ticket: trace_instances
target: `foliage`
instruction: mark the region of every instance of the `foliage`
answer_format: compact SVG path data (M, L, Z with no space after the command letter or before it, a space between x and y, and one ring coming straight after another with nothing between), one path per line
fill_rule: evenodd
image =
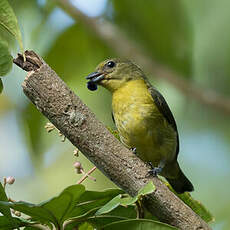
M175 229L175 228L165 224L151 220L137 219L130 215L134 210L134 204L145 195L153 192L155 188L153 184L149 183L133 198L123 195L123 191L118 189L110 189L102 192L86 191L84 185L72 185L63 190L59 195L39 204L34 204L21 201L19 202L7 202L7 197L1 184L0 197L1 198L0 205L0 211L4 216L0 217L0 228L6 230L23 226L27 226L27 229L37 229L32 225L41 224L48 226L52 230L54 225L58 229L63 229L70 230L77 227L89 229L91 225L96 229L114 229L119 226L123 229L129 225L134 227L131 229L149 229L153 228L162 230ZM31 218L28 219L12 217L10 213L10 208L22 212ZM114 200L119 197L119 201L114 206ZM117 212L116 209L121 204Z
M0 3L0 76L6 75L10 70L12 67L12 56L11 56L9 51L8 42L2 34L3 33L5 33L1 30L5 30L14 36L14 37L19 43L21 50L22 54L23 52L23 47L21 33L18 24L17 19L13 11L13 10L7 0L1 0ZM1 78L0 80L0 93L2 92L3 88L3 84Z
M177 195L180 199L184 201L185 205L186 204L195 212L205 221L208 222L206 223L213 222L215 220L214 216L211 214L209 210L207 210L201 202L194 199L192 197L190 193L187 192L183 194L177 194Z
M173 192L187 205L197 214L205 221L208 222L206 223L212 222L215 220L214 216L210 213L210 211L206 209L206 208L201 202L196 200L193 198L192 197L190 193L186 192L182 194L178 194L175 192L170 184L166 182L164 182L171 191Z
M0 5L0 25L5 28L8 32L12 34L19 43L21 50L22 54L23 52L23 46L21 34L18 24L17 19L13 11L13 10L7 0L1 0Z
M1 36L0 39L0 76L6 75L12 67L12 56L10 55L8 45L6 41L2 40L1 41Z
M170 229L175 229L174 227L155 221L155 217L150 215L147 219L137 219L138 213L138 209L134 206L138 202L141 204L142 197L155 191L155 187L152 182L151 182L141 189L135 197L131 197L118 189L109 189L100 192L96 191L87 191L84 186L80 184L67 187L57 196L50 199L39 204L34 204L22 201L18 202L9 202L4 189L0 182L0 211L3 215L0 219L0 227L4 230L25 226L29 229L33 229L35 224L40 224L48 226L52 230L54 225L58 229L63 229L70 230L76 227L89 229L93 226L94 229L111 229L120 228L124 229L128 226L132 226L132 229L150 229L152 228L165 230ZM208 221L210 217L208 213L201 204L192 199L190 195L189 201L193 210L205 220ZM29 219L12 217L10 210L10 208L21 212L30 217ZM183 199L188 196L186 193Z
M126 194L127 195L121 194L119 194L119 195L115 197L105 205L96 212L96 215L99 215L111 212L114 209L120 205L125 207L131 205L135 204L138 200L140 200L143 196L151 193L154 192L155 188L155 187L152 182L149 182L145 187L141 189L135 197L131 197Z
M0 205L0 212L6 217L11 217L11 215L10 208L6 206ZM8 199L3 187L1 183L0 184L0 201L8 201Z

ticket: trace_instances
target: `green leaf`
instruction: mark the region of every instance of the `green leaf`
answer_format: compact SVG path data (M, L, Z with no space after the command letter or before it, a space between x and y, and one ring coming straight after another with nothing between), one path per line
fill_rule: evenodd
M207 210L201 202L196 200L193 198L192 197L190 193L186 192L182 194L176 194L180 199L184 201L184 203L185 203L198 215L205 221L208 222L206 223L213 222L215 220L214 216Z
M128 220L118 221L107 225L103 227L103 230L118 230L116 229L123 230L131 229L134 230L153 230L151 229L158 230L176 230L177 228L171 226L160 222L150 220L140 219L136 219L132 220Z
M95 208L88 211L88 212L83 214L82 216L78 216L74 218L70 218L72 219L66 224L64 225L68 226L66 229L72 230L74 226L75 227L81 224L86 221L92 223L94 222L94 227L96 222L98 223L100 221L104 219L98 219L94 221L95 215L95 213L98 209L99 208ZM124 206L120 206L110 212L109 213L106 217L114 217L116 221L123 219L137 218L136 217L136 211L134 206L122 207ZM96 216L101 218L103 217L101 216ZM111 223L111 220L108 222Z
M87 218L87 222L88 222L93 225L93 226L97 228L97 227L99 228L111 223L123 220L124 220L128 219L120 216L99 216L97 217L92 217L88 219Z
M6 206L0 204L0 211L3 215L7 217L11 217L11 215L10 208ZM8 199L4 189L0 181L0 201L8 201Z
M119 189L109 189L101 192L95 191L85 191L84 185L74 185L65 189L60 195L49 200L41 203L37 205L25 202L13 202L15 203L7 202L0 202L3 207L9 207L22 212L32 217L32 220L37 221L44 223L48 223L52 222L56 226L61 226L65 220L74 217L78 216L77 221L83 218L88 218L94 215L98 208L105 204L115 196L124 192Z
M0 95L2 93L3 87L3 83L1 77L0 79Z
M213 222L215 220L214 216L207 210L201 202L196 200L193 198L192 197L190 193L186 192L182 194L177 194L173 189L170 184L164 181L163 181L172 192L176 195L186 204L198 215L205 221L208 222L206 223Z
M5 216L0 216L0 229L12 229L12 226L25 226L26 224L21 220L17 218L12 217L10 209L8 206L2 205L0 203L0 213L1 213ZM7 196L3 187L1 183L0 184L0 201L7 202L8 200Z
M111 198L110 199L119 194L123 194L124 192L123 190L119 189L107 189L103 191L86 191L82 196L80 200L81 204L83 202L92 201L94 201L104 199L106 198L107 199Z
M12 217L9 218L5 216L0 216L0 229L3 230L10 230L21 227L29 225L28 224L25 220L25 222L22 220L18 218Z
M120 205L126 206L134 204L135 202L143 196L151 193L154 192L155 188L155 187L152 181L151 181L141 189L135 197L130 197L129 195L125 194L124 195L120 194L115 197L106 204L96 212L96 215L99 215L104 214L110 212L114 209L118 207Z
M96 212L96 215L99 215L107 213L111 211L117 207L121 204L121 200L122 196L120 193L119 195L115 197L106 204Z
M23 202L16 202L12 203L8 202L0 202L0 204L10 207L14 209L22 212L30 216L35 220L41 221L46 223L47 222L52 222L56 227L60 227L62 224L69 216L76 203L77 203L81 196L85 191L85 187L82 185L72 185L63 190L60 194L60 195L49 200L41 203L37 205L29 203Z
M0 36L0 76L6 75L10 70L12 67L12 57L9 52L8 45L8 43L2 39L1 38Z
M71 223L66 224L65 229L66 230L71 230L75 227L82 226L82 222L84 222L90 224L90 226L92 226L97 229L102 229L103 227L104 226L108 224L122 220L124 220L127 218L115 216L99 216L97 217L93 216L95 217L90 217L86 219L75 219L70 222Z
M102 220L104 219L98 219L94 221L94 218L101 218L105 216L99 216L95 217L95 213L98 209L99 208L95 208L93 209L92 209L86 213L85 212L82 216L78 216L74 218L70 218L72 219L66 224L64 225L68 226L66 229L72 230L74 226L75 227L81 224L86 221L91 223L95 225L96 221L97 223ZM136 218L136 211L134 206L122 207L124 206L120 206L110 212L109 213L106 217L111 217L115 218L114 221L119 221L117 220L125 219ZM111 220L108 222L111 223Z
M105 215L121 217L128 219L135 219L137 217L137 213L136 208L134 205L126 206L120 206L122 205L119 206L108 213L106 214Z
M138 198L145 195L153 193L155 190L155 186L151 180L149 183L145 185L142 189L140 189L137 196Z
M81 224L79 228L79 230L94 230L93 226L86 222L82 224ZM69 229L71 228L66 228L71 230L74 228Z
M58 221L58 222L62 224L63 222L71 216L71 213L75 206L79 201L82 195L85 191L85 187L82 185L73 185L68 187L57 197L53 198L47 202L42 203L42 207L50 211L55 217Z
M107 203L112 199L119 194L124 193L122 190L118 189L107 189L109 190L101 191L86 191L81 197L78 204L75 207L70 214L72 218L73 217L81 216L87 213L91 210L96 210L93 212L91 212L91 215L94 215L96 211Z
M55 224L56 227L58 224L58 222L56 218L50 212L39 205L37 205L25 202L16 202L12 203L8 202L0 202L0 204L4 205L24 213L25 214L31 216L34 220L38 220L42 222L51 222Z
M17 19L14 13L12 8L8 2L7 0L1 0L0 3L0 25L4 28L15 37L15 38L19 43L20 48L22 53L24 53L23 48L23 46L21 34L18 24Z
M118 189L107 189L109 190L101 191L86 191L81 197L78 204L75 207L71 213L72 218L70 223L68 223L68 227L65 228L68 229L73 229L74 225L76 227L77 224L81 226L81 224L87 220L92 217L94 217L96 211L114 197L118 195L119 194L124 193L122 190ZM119 210L119 214L124 215L123 219L128 217L135 217L136 211L133 209L121 207ZM126 209L124 210L120 210L122 209Z

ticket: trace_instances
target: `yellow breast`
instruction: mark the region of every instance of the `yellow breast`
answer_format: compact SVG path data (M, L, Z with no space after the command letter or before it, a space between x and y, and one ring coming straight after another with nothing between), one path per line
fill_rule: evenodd
M121 140L128 148L134 147L136 148L140 158L141 158L145 161L150 161L154 164L158 164L164 155L167 155L167 152L172 152L174 155L175 143L174 139L175 135L173 131L169 128L167 123L155 104L145 82L141 79L142 80L134 80L130 81L125 84L120 88L113 93L112 101L112 105L115 122L120 135ZM169 136L169 142L164 138Z

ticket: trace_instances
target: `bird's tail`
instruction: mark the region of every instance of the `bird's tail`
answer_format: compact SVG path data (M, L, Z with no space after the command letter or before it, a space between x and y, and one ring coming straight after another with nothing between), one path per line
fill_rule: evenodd
M195 189L194 188L192 184L184 174L180 168L179 172L179 176L178 177L174 179L170 178L166 178L167 180L175 191L178 193L191 192Z

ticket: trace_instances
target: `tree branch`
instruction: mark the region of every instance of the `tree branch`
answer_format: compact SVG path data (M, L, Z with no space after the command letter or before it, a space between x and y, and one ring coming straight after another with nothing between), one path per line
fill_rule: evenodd
M212 90L200 87L189 81L175 72L162 65L152 58L149 57L137 43L127 37L118 27L106 20L100 21L89 17L76 8L69 0L56 0L56 1L64 11L77 21L82 23L101 39L103 41L120 56L128 57L149 72L154 76L159 79L163 79L171 84L181 92L190 98L191 97L195 99L200 103L216 109L228 115L230 114L230 98L225 97L219 94Z
M154 193L145 197L145 203L149 211L159 218L162 221L170 224L184 230L206 230L210 229L208 225L175 195L156 177L147 177L149 168L129 150L122 145L104 126L86 106L66 85L49 66L32 51L25 51L27 62L23 63L22 55L13 61L22 68L29 72L22 85L24 93L32 101L39 111L45 115L78 149L106 175L116 184L132 196L136 195L139 190L152 179L156 187ZM29 65L29 69L24 67Z

